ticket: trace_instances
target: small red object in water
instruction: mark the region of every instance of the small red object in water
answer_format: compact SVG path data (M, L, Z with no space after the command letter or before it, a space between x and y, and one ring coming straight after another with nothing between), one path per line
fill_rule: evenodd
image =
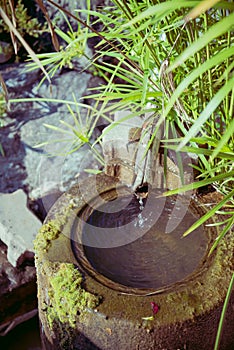
M151 304L151 307L154 315L158 313L159 309L159 306L154 302L149 303Z

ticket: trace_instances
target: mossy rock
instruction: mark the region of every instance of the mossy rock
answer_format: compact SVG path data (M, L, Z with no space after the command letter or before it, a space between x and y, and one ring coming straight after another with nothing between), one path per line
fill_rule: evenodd
M74 187L60 198L52 208L35 242L36 262L38 285L39 313L42 326L42 339L45 349L112 349L173 350L177 349L202 350L213 349L222 307L233 271L234 263L234 238L231 232L227 234L213 254L207 258L205 262L190 276L184 280L158 292L142 291L138 294L134 289L124 293L120 285L102 283L101 277L97 278L77 262L72 249L70 235L75 217L84 210L86 203L94 199L98 195L106 200L115 193L118 180L102 174L88 178ZM227 312L220 346L220 350L230 350L234 348L234 312L234 297L232 293ZM205 228L211 237L210 246L218 234L215 227L211 228ZM152 303L159 308L157 313L152 311ZM120 188L117 193L122 193Z

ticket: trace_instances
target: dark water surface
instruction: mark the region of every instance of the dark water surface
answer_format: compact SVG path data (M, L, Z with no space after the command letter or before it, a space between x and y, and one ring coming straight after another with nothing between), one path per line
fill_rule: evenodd
M199 218L186 203L178 198L157 198L155 193L148 198L140 201L134 196L125 196L103 204L91 214L83 228L82 239L86 256L93 268L98 272L113 281L129 287L140 288L160 288L182 280L196 269L204 256L207 248L207 238L202 227L198 228L191 234L186 237L182 238L183 233Z

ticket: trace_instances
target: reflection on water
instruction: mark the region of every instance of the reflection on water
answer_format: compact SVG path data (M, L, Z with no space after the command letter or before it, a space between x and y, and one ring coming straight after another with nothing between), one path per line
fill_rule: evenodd
M118 232L127 235L135 235L134 231L140 230L144 226L144 234L132 242L124 245L108 248L97 247L85 245L84 250L87 258L95 270L113 281L129 287L142 288L160 288L182 280L194 271L205 254L207 245L207 239L202 227L197 229L191 234L186 237L182 238L183 233L198 219L193 212L179 199L169 197L163 201L151 195L150 202L148 206L145 198L140 204L135 196L131 197L128 196L116 199L115 201L106 203L92 213L84 226L82 236L84 242L92 241L93 239L98 240L100 230L96 228L101 228L111 236L111 241L118 240ZM135 223L129 227L129 222Z
M35 317L17 326L4 337L0 337L0 349L3 350L42 350L41 346L39 328L39 324L38 319L39 318Z

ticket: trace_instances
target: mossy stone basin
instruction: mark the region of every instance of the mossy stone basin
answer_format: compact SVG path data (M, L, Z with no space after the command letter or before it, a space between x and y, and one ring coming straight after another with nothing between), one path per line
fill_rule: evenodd
M174 272L177 276L161 278L154 283L154 270L156 280L159 273L165 274L164 268L165 262L160 266L160 260L154 260L156 248L152 246L153 253L144 254L144 266L148 255L150 268L154 264L148 281L142 280L142 276L137 274L140 265L141 253L135 257L132 252L139 246L139 240L144 246L148 231L141 233L141 227L136 225L142 217L139 209L133 222L136 230L126 226L130 233L135 231L135 237L129 237L127 244L123 243L122 238L126 240L126 235L121 237L116 247L112 238L107 242L108 236L102 237L102 246L98 246L90 233L91 244L85 243L86 232L84 228L94 213L106 203L129 196L129 189L120 184L117 179L103 174L86 179L61 196L50 211L35 241L35 248L38 288L39 311L43 349L99 349L103 350L112 349L131 350L135 349L150 350L174 349L205 350L213 349L220 315L232 273L234 262L234 238L229 232L212 255L208 256L209 249L217 236L216 227L206 226L196 233L200 238L195 237L188 245L183 248L191 255L195 251L192 267L181 275L177 275L176 267ZM189 265L186 254L181 254L174 258L179 244L174 238L178 229L171 232L171 236L160 236L159 245L169 251L163 258L168 260L173 257L173 266L179 261L178 266ZM220 349L225 350L233 349L234 343L234 299L232 295L226 316ZM189 213L197 217L205 213L205 198L199 202L194 200L188 204ZM120 276L116 277L116 264L120 264L124 261ZM115 258L112 271L107 270L113 253ZM127 251L121 251L127 245L130 250L128 269ZM131 278L124 278L124 268ZM138 282L128 282L135 275ZM100 260L105 253L109 254L107 259ZM159 215L156 226L162 225ZM110 232L105 223L105 234ZM159 200L160 196L153 196L154 200ZM113 249L120 249L115 255ZM117 260L119 255L126 258ZM149 211L152 205L149 198ZM193 249L189 250L193 241ZM131 267L136 263L135 270ZM150 272L146 268L146 275ZM147 203L143 207L147 209ZM199 260L195 259L198 254ZM109 246L111 250L107 252Z

